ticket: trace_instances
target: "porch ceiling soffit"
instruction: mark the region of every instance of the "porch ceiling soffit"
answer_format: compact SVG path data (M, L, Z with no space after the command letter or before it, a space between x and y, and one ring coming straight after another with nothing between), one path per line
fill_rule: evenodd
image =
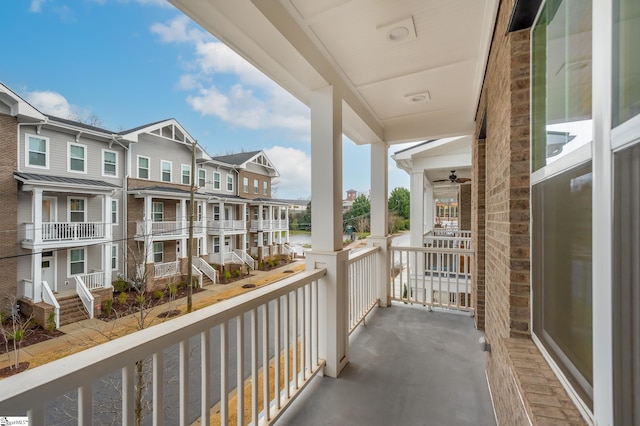
M192 2L185 0L169 0L173 4L308 106L312 92L327 85L333 85L344 99L343 118L344 134L358 144L386 141L390 144L472 133L475 129L474 117L483 77L498 4L497 0L464 1L408 0L397 2L371 2L367 0L334 0L322 2L314 0L212 0L205 2ZM393 42L392 30L406 28L409 35L407 39Z
M98 180L75 178L50 175L43 175L31 173L18 172L14 172L14 178L20 182L22 191L29 192L35 189L40 189L53 192L70 193L76 193L99 195L113 194L116 190L121 189L119 186L103 181Z
M134 198L145 198L146 196L150 196L154 198L172 199L179 200L188 199L190 196L190 191L177 188L158 186L151 186L153 187L136 188L128 190L127 193L134 196ZM208 199L206 194L196 192L193 197L201 201Z

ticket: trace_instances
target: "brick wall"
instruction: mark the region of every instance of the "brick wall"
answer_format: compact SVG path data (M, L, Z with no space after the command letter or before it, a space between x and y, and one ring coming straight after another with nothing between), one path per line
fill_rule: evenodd
M467 184L462 184L464 185L459 185L458 201L458 225L460 230L471 230L471 185Z
M473 245L476 252L473 287L476 292L476 324L485 331L492 350L487 358L487 375L499 424L512 425L541 424L583 424L581 417L558 380L531 339L530 308L530 174L529 170L530 94L530 44L529 29L508 33L507 26L515 0L503 0L500 5L476 119L478 136L484 116L487 136L483 139L476 138L473 145L472 214Z
M0 114L0 158L0 271L0 295L6 294L15 297L17 293L17 258L3 258L17 255L18 250L17 182L12 173L17 170L17 121L15 117Z

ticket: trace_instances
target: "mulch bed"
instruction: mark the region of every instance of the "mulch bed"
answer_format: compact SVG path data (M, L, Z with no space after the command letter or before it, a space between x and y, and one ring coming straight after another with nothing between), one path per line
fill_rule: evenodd
M30 363L25 361L26 362L19 362L18 367L19 368L12 368L11 366L5 367L0 369L0 378L4 378L12 376L26 370L29 367Z
M43 328L39 326L35 326L26 331L21 343L21 348L24 348L33 344L48 340L54 338L64 335L64 333L58 330L50 331ZM0 344L0 354L4 354L7 353L7 348L2 339L2 344ZM9 342L9 352L13 352L13 342ZM6 322L5 327L10 330L10 323Z

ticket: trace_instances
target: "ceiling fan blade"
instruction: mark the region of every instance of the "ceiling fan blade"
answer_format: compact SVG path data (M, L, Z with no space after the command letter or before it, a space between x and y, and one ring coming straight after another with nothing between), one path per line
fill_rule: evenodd
M431 182L433 183L443 182L447 182L450 180L446 179L438 179L440 180L435 180Z
M469 178L457 178L456 181L456 183L465 183L471 181L471 179Z

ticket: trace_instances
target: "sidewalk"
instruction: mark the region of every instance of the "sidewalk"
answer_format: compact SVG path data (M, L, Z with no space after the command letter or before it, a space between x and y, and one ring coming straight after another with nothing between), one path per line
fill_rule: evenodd
M30 369L50 362L138 330L139 314L131 314L114 321L107 322L97 319L88 319L60 327L64 335L56 338L28 346L20 350L19 362L28 361ZM192 298L193 310L197 310L246 292L251 291L255 288L246 289L241 286L248 284L255 284L256 288L272 283L291 276L298 272L304 271L305 267L304 259L296 259L289 264L269 271L258 271L252 270L249 277L227 284L218 284L207 286L204 290L193 294ZM168 303L146 310L145 328L167 321L177 317L161 318L157 315L168 310ZM171 309L180 310L182 316L186 311L186 297L175 301ZM10 363L6 354L1 354L0 359L0 368L7 367Z

